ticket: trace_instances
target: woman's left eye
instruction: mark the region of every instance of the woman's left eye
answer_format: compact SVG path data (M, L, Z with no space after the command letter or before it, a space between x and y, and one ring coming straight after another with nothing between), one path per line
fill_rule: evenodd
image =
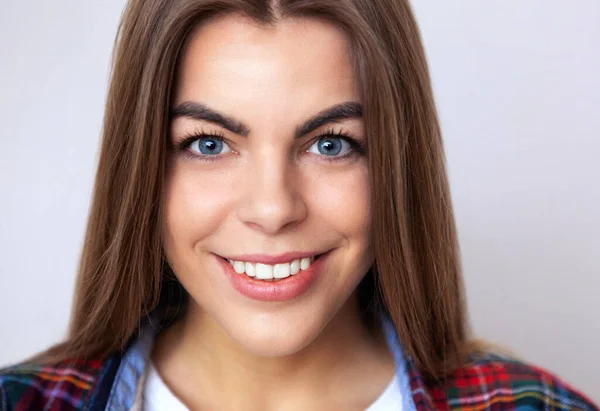
M324 137L319 139L306 151L308 152L325 156L330 157L341 157L347 154L352 148L351 144L346 140L342 138L338 137Z

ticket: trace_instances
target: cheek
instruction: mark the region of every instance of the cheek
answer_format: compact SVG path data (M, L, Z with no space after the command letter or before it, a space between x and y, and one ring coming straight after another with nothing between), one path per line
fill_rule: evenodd
M311 189L310 197L312 210L333 229L354 242L358 242L357 246L367 241L370 236L371 218L371 205L368 166L361 164L340 172L325 172L321 173L315 172L312 176L310 185Z
M183 256L194 252L194 247L217 230L220 224L226 217L233 195L230 191L232 186L231 182L232 176L223 172L199 171L189 164L185 164L185 160L179 160L179 164L175 164L170 170L166 180L164 196L164 209L162 225L164 247L168 257Z
M338 257L330 266L334 273L324 280L327 284L328 293L345 295L349 294L364 276L373 262L373 256L371 244L371 223L372 219L369 175L367 166L362 164L338 173L315 173L311 182L311 208L319 226L330 232L334 232L341 241ZM323 237L327 237L328 232L322 232ZM330 295L331 299L336 300L336 295Z

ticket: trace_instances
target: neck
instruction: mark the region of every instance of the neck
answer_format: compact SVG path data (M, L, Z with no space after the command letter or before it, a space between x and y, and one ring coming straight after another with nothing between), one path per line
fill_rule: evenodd
M360 317L356 295L354 295L328 324L314 341L303 349L291 355L271 357L258 356L250 353L230 338L228 334L209 316L202 312L197 306L191 305L182 321L174 325L158 337L153 354L153 359L157 368L174 393L191 408L198 409L234 409L249 409L248 404L262 410L322 409L326 403L334 406L356 404L358 409L365 409L382 391L394 374L394 363L382 334L369 332Z

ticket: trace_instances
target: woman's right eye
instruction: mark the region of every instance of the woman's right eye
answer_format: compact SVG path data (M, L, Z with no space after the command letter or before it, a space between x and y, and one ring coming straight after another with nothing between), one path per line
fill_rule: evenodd
M230 147L224 142L222 138L218 137L210 136L206 136L202 137L198 137L189 144L189 149L193 152L199 155L204 156L214 156L228 153L232 151Z

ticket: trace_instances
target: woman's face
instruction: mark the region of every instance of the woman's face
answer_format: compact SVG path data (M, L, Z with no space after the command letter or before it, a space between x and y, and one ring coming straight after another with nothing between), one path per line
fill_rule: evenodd
M263 28L245 17L230 15L205 24L191 34L180 61L173 104L173 118L170 128L171 151L166 185L163 229L164 247L170 265L191 297L191 311L201 312L247 351L262 355L283 355L297 352L313 341L347 301L372 263L370 244L370 203L365 134L360 105L361 101L349 54L349 43L342 31L327 23L314 19L287 19L270 28Z

